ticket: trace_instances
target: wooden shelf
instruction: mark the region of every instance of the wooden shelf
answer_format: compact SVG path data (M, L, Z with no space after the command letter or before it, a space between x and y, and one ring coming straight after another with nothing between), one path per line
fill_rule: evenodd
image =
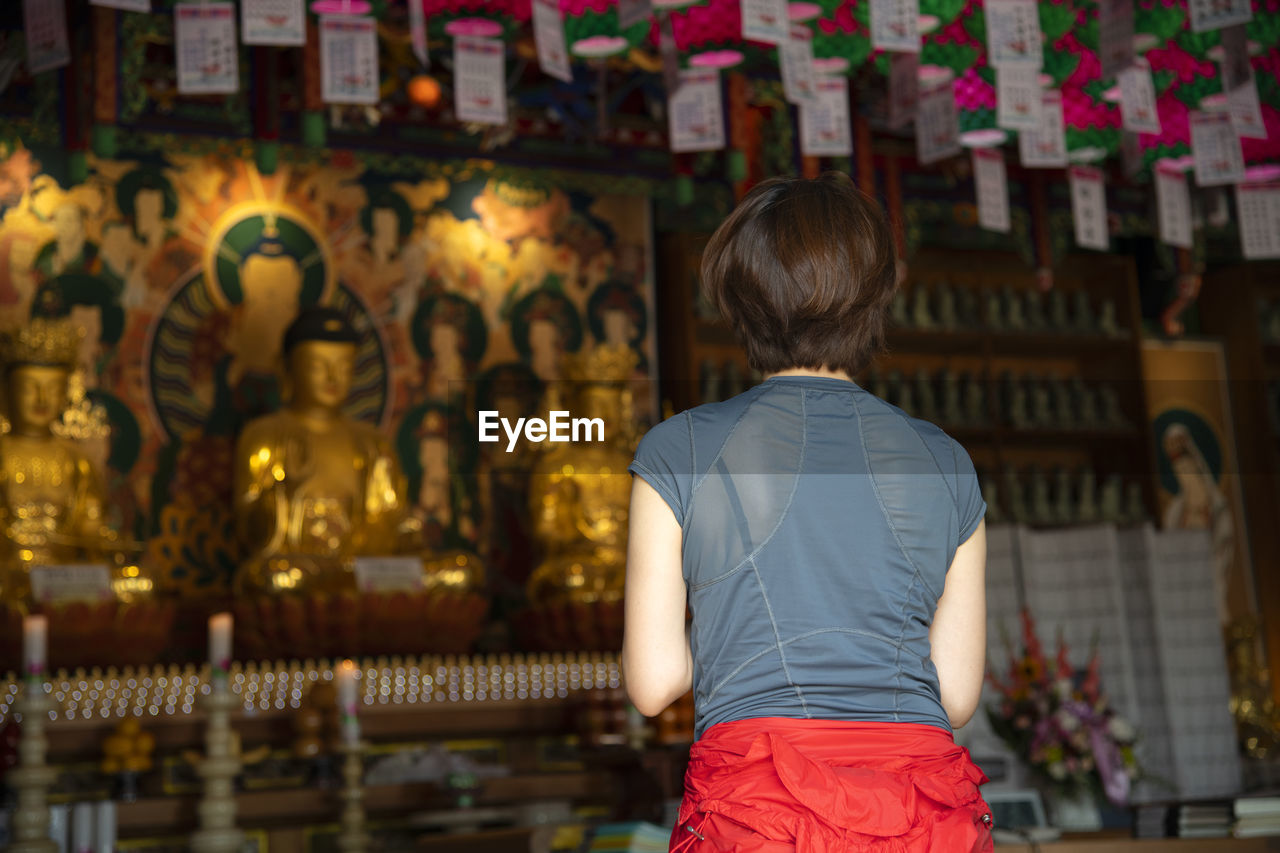
M1229 838L1209 839L1134 839L1123 833L1067 833L1058 841L1036 843L1035 849L1053 853L1167 853L1256 853L1280 851L1280 838L1262 838L1240 839ZM997 850L1028 850L1033 848L1027 842L995 845Z

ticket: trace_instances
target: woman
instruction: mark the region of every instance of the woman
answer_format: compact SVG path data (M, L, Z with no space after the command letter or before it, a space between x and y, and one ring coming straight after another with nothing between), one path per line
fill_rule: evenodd
M985 667L985 507L972 463L963 449L934 425L915 419L863 390L851 380L883 346L885 316L896 283L893 246L884 214L844 176L829 174L815 180L773 179L756 186L716 232L703 255L702 276L712 298L746 347L750 365L767 376L762 384L729 400L685 411L652 429L636 451L630 521L623 664L628 695L641 713L654 715L693 687L696 715L694 744L671 849L694 851L978 851L992 849L990 811L977 790L986 778L952 736L976 711Z

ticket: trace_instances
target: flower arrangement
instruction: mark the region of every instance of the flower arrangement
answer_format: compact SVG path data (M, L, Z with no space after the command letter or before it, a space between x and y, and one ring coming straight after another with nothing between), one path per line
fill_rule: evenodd
M1085 670L1079 671L1071 665L1066 645L1060 635L1056 659L1049 661L1040 643L1031 614L1025 608L1021 615L1023 649L1019 656L1010 649L1010 665L1004 681L989 671L987 680L999 692L1000 702L985 709L993 730L1027 763L1038 782L1048 790L1067 797L1102 793L1116 806L1126 805L1132 783L1141 775L1134 751L1136 732L1133 726L1111 708L1100 684L1098 648L1095 638Z

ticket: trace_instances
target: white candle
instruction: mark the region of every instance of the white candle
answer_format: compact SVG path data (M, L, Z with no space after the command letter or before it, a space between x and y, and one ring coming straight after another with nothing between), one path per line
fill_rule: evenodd
M47 617L40 615L31 615L24 618L24 671L28 678L44 678L46 671L47 637Z
M94 824L94 805L89 802L78 802L72 808L72 850L76 853L94 853L93 846Z
M225 677L230 664L231 656L233 619L232 614L224 612L212 615L209 619L208 633L209 662L211 669L212 675L216 677Z
M116 809L114 801L107 800L96 803L95 813L95 841L97 853L114 853L116 846Z
M357 708L357 671L354 663L349 659L343 661L335 672L336 690L342 729L343 742L348 746L358 745L360 738L359 723L356 712Z

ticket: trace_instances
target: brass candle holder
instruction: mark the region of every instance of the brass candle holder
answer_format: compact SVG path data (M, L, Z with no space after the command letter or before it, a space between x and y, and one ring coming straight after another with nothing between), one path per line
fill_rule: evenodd
M215 678L211 690L201 702L207 716L205 757L196 769L203 782L203 795L198 807L199 828L192 837L191 846L193 853L238 853L244 841L243 833L235 827L236 805L234 789L234 781L241 768L239 753L230 724L230 711L239 704L238 698L230 692L225 680Z
M363 757L366 746L362 741L344 743L341 749L344 757L342 770L343 784L341 796L344 802L341 818L341 830L337 839L338 848L345 853L364 853L369 847L370 838L365 830L365 818L363 780L364 770Z
M50 837L50 814L46 794L56 779L56 771L46 764L47 740L45 736L45 726L52 702L45 692L43 678L28 676L22 695L16 706L22 718L19 746L19 765L8 774L17 793L13 841L7 849L13 853L58 853L59 847Z

